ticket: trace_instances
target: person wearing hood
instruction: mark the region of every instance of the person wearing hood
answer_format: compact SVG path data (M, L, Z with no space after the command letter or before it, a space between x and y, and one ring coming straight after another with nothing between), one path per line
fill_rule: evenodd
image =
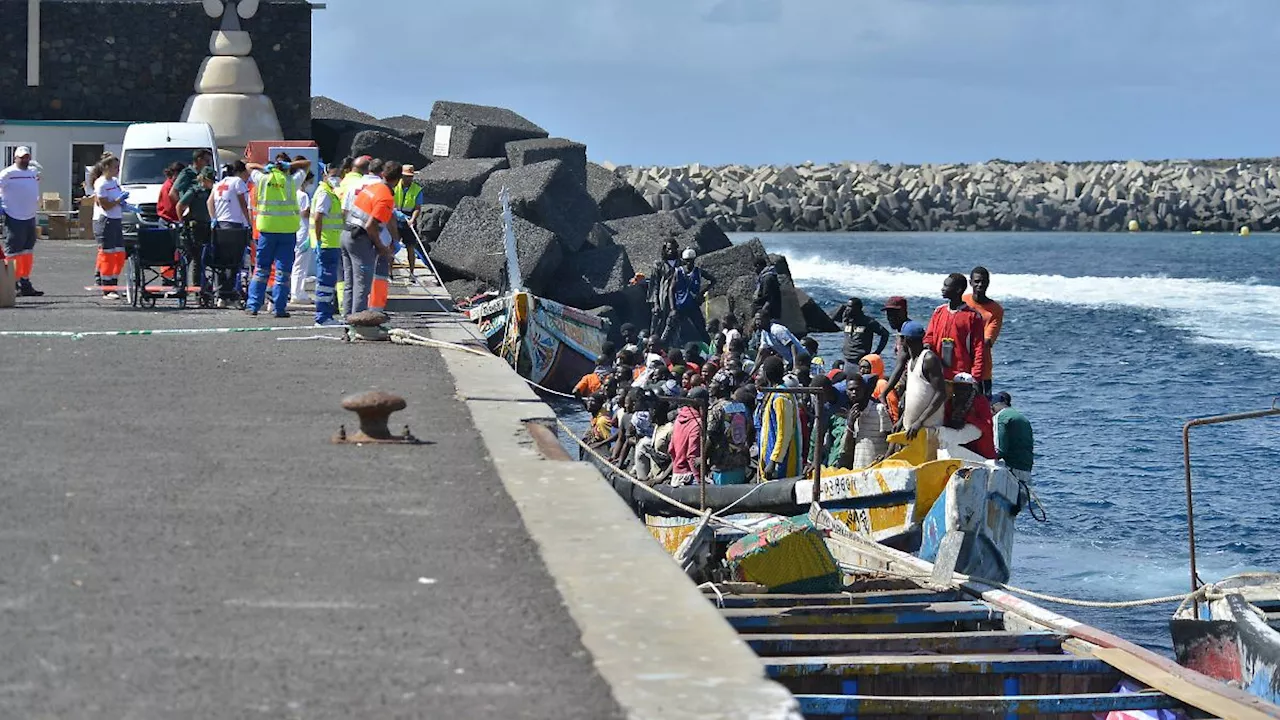
M976 462L997 458L991 407L989 401L979 390L978 381L971 373L957 373L952 380L952 395L945 407L942 425L939 429L939 451L948 457Z
M702 480L701 475L701 440L703 429L701 411L699 406L683 405L677 413L670 445L670 453L672 460L671 486L700 484ZM706 387L697 387L689 392L689 399L706 403L710 397Z
M754 316L766 312L771 320L777 321L781 320L782 304L781 285L775 265L766 257L757 257L754 266L758 275L755 290L755 297L752 304L752 312Z

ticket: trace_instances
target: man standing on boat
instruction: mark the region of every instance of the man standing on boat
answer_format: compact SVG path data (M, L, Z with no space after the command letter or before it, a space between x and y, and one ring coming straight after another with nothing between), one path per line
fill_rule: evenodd
M894 344L894 368L886 383L886 388L881 396L895 422L900 418L901 399L905 390L905 375L909 358L901 332L902 327L911 320L908 314L908 302L904 296L892 296L887 299L882 308L890 328L896 333Z
M759 475L764 480L798 477L802 472L803 433L797 402L792 394L769 392L770 388L785 388L785 365L780 357L770 356L762 361L760 367L760 383L763 394L762 398L759 461Z
M948 396L941 359L925 344L925 327L916 321L909 321L902 326L901 335L907 351L905 405L902 420L908 439L913 440L921 430L938 427L942 425L944 408Z
M981 315L963 301L968 282L963 274L952 273L943 281L942 296L948 301L936 308L929 322L924 339L925 344L940 358L944 371L945 379L950 380L958 373L967 373L979 378L987 374L987 362L984 321Z
M1006 392L998 392L993 396L992 409L995 414L994 425L995 443L998 457L1003 460L1013 476L1021 482L1030 485L1034 458L1034 435L1031 425L1026 417L1012 406L1011 395Z
M1003 322L1003 307L986 295L990 284L990 274L986 267L978 266L971 270L970 277L971 293L963 296L964 302L979 313L985 321L984 340L986 355L985 374L977 376L983 395L990 395L992 387L992 373L993 369L992 350L999 336Z
M832 317L833 321L842 326L846 337L843 352L843 357L846 363L856 367L864 356L871 354L879 355L887 345L890 334L877 320L866 315L862 300L854 296L838 308ZM876 341L878 336L878 343L873 351L872 346Z

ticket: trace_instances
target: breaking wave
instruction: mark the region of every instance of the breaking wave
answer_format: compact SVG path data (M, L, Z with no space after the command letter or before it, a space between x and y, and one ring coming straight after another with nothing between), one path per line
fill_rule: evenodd
M1188 332L1195 341L1246 348L1265 356L1280 358L1280 286L1157 276L1116 277L1007 274L995 275L992 295L998 299L1064 304L1095 308L1108 307L1134 308L1152 312L1159 323ZM878 299L892 295L939 300L943 275L935 272L926 273L900 267L862 265L808 256L788 260L797 285L825 288L842 294L859 294Z

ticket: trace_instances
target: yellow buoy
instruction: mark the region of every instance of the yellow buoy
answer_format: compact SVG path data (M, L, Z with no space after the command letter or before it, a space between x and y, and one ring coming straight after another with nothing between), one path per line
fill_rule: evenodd
M1140 232L1140 223L1135 219L1129 221L1128 226L1128 230L1131 232Z
M1245 237L1249 236L1251 233L1250 227L1246 225L1241 227L1239 231L1240 236Z

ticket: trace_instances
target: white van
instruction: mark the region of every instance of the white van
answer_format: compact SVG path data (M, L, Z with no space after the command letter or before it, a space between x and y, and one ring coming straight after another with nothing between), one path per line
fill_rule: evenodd
M207 149L213 153L215 173L218 151L213 129L205 122L169 122L165 123L136 123L127 127L122 147L120 181L123 189L130 193L129 202L141 210L139 222L150 225L159 223L156 207L161 187L165 183L164 169L174 162L191 165L195 151ZM133 234L132 222L127 218L125 222L125 234Z

